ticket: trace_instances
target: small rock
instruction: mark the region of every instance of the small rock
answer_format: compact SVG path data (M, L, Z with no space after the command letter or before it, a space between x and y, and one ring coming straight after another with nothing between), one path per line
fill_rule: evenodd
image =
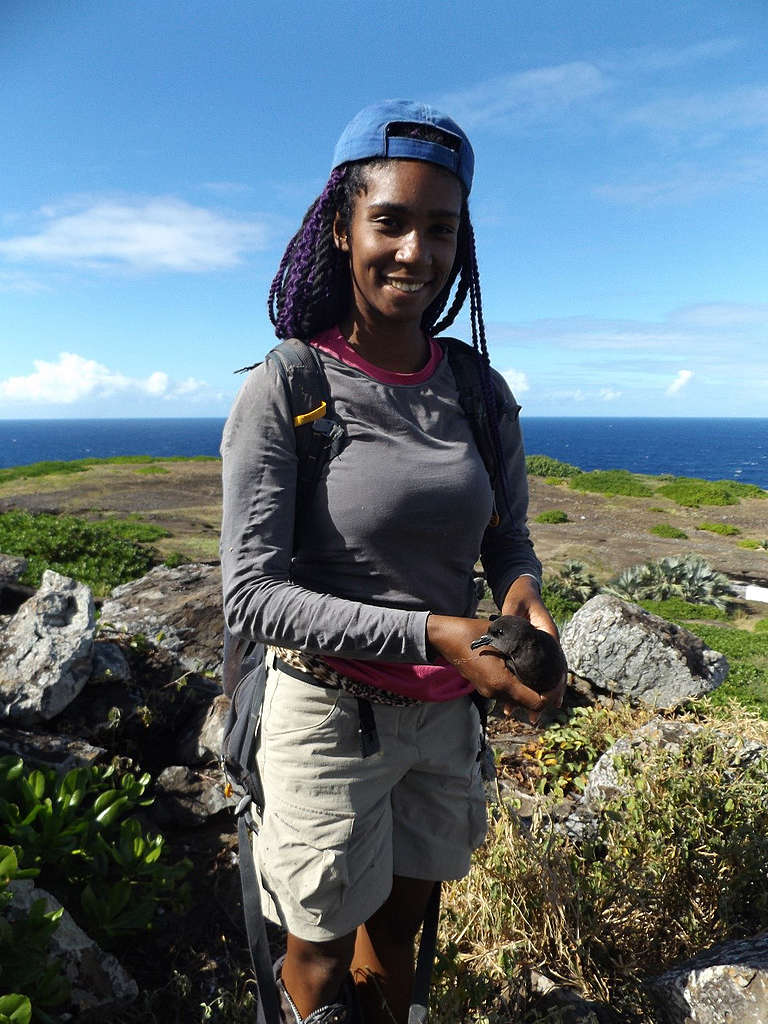
M53 718L65 708L82 689L91 673L94 637L94 605L92 593L86 585L47 569L39 589L0 630L0 715L28 724Z
M192 724L179 743L178 755L182 764L197 764L210 761L217 761L221 755L224 731L230 707L230 699L222 694L216 696L208 707L201 708Z
M25 558L0 553L0 587L10 583L17 583L21 576L27 568L27 562Z
M94 764L104 759L107 752L103 748L89 744L81 739L38 732L33 733L12 728L6 725L0 731L0 755L14 754L22 758L27 766L54 767L62 774L74 768Z
M158 777L156 785L156 801L151 814L161 825L186 826L203 824L214 815L236 803L236 799L225 795L226 780L220 768L211 766L203 771L197 771L186 766L176 765L164 769Z
M132 677L130 666L122 650L118 644L108 640L96 640L94 645L92 670L89 683L98 683L106 681L123 682L129 682Z

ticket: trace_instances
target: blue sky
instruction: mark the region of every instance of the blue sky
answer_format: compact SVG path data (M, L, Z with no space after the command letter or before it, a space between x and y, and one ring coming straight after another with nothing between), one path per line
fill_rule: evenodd
M471 205L477 236L489 342L495 367L506 373L527 415L768 416L768 6L764 0L517 0L474 4L432 0L405 7L366 2L215 0L1 0L0 22L0 418L107 416L224 416L241 381L231 371L261 358L275 341L265 311L265 294L285 244L327 177L335 137L360 106L391 95L423 99L451 113L471 135L478 163ZM468 336L461 318L452 333Z

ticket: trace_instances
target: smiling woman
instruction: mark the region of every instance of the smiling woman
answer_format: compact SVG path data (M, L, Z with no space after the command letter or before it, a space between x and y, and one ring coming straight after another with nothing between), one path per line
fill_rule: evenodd
M556 637L556 629L540 598L538 563L526 531L527 489L517 405L502 378L489 369L469 202L474 153L456 122L423 104L390 100L361 111L337 143L330 179L286 249L268 298L277 338L289 339L252 372L236 401L223 438L224 506L221 547L226 619L237 649L267 643L265 696L256 754L265 803L254 846L264 913L287 929L287 955L275 966L283 1020L295 1024L405 1024L411 994L414 938L444 879L463 877L486 831L480 764L483 698L493 697L521 705L535 715L563 698L560 678L542 695L520 681L501 660L473 654L470 643L485 634L490 623L475 618L474 566L480 555L499 608ZM296 363L286 377L282 360L289 350L322 379L325 399L318 392L304 416L293 405L302 377ZM338 438L310 490L305 485L308 436L315 429ZM469 295L473 345L434 337L451 324Z

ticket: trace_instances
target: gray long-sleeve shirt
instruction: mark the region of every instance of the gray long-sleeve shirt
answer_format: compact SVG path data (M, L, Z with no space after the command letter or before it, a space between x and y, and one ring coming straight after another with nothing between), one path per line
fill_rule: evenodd
M312 502L297 552L293 550L297 455L289 394L270 359L251 372L234 405L222 441L224 499L221 550L226 621L233 635L309 652L350 658L427 663L426 623L429 612L462 616L474 614L473 569L479 554L498 605L513 581L524 572L539 577L540 569L526 529L527 489L523 448L514 399L502 381L508 410L500 423L513 505L511 516L498 498L501 524L491 528L492 497L488 475L472 437L471 428L459 406L455 381L447 359L442 359L432 375L418 384L384 383L324 353L323 360L337 415L345 424L349 440L341 454L327 465Z

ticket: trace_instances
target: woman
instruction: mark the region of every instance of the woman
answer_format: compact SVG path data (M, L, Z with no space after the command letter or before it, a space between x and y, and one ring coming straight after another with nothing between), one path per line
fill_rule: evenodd
M335 416L346 430L346 446L326 467L307 508L296 509L297 447L290 390L271 357L251 373L235 404L223 436L224 508L222 539L225 609L229 629L240 638L267 641L269 670L257 756L265 794L264 820L254 848L262 880L265 914L288 929L287 954L277 970L285 1020L310 1024L354 1020L347 996L350 967L367 1024L406 1022L413 970L413 943L436 880L463 877L487 827L478 762L479 718L470 694L503 699L536 713L561 701L563 684L543 696L522 685L498 658L474 656L469 644L486 632L489 622L474 618L473 568L480 553L498 606L557 636L539 594L539 567L525 528L527 492L517 405L500 377L489 371L468 199L474 156L467 137L451 119L420 103L389 101L361 110L337 142L330 179L286 250L270 293L270 314L279 338L298 337L311 343L323 362ZM495 458L503 465L494 493L443 348L433 337L452 322L468 295ZM372 711L378 750L360 750L361 706Z

